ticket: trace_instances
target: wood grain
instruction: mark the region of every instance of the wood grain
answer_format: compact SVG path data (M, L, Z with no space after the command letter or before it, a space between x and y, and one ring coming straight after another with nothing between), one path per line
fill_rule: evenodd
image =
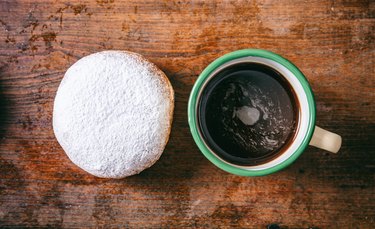
M375 81L374 67L375 7L374 1L344 0L279 1L265 0L239 1L196 1L174 0L168 1L102 0L92 1L0 0L0 226L75 227L210 227L263 228L274 222L283 228L373 228L375 221ZM214 59L228 52L245 48L263 48L279 53L294 62L307 76L315 93L318 114L317 125L338 133L343 137L343 147L339 154L333 155L311 147L290 167L278 173L266 177L250 178L228 174L216 168L204 158L192 140L187 123L187 102L190 91L200 72ZM174 121L170 140L162 157L154 166L138 175L120 180L98 179L82 171L71 163L55 139L51 124L53 100L59 83L68 67L84 55L107 49L127 50L140 53L158 65L168 76L175 90L176 98Z

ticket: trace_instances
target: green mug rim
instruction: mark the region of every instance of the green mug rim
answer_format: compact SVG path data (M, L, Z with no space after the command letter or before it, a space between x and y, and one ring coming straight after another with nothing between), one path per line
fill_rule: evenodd
M199 76L192 89L188 104L188 120L191 133L196 144L205 157L215 165L226 172L242 176L262 176L274 173L285 168L294 162L303 152L308 145L312 137L315 128L316 110L314 96L310 86L306 78L300 70L292 63L279 55L269 51L260 49L242 49L244 50L239 50L223 55L215 60L205 68ZM196 111L198 95L199 92L204 83L213 71L222 65L233 60L249 56L265 58L272 60L286 67L300 82L307 97L308 105L310 111L307 132L302 142L291 156L282 162L272 167L260 170L248 170L244 168L234 166L224 162L215 156L208 148L205 144L198 131L197 122Z

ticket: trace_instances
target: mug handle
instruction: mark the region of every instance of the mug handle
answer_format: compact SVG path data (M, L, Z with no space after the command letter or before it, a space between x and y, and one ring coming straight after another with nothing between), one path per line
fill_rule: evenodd
M315 125L315 129L311 140L309 144L318 148L326 150L333 153L337 153L338 152L340 148L342 143L342 139L339 135L323 129Z

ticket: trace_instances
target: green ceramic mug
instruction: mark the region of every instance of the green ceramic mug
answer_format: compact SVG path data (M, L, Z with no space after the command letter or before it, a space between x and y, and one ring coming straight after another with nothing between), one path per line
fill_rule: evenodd
M314 97L309 84L305 77L299 69L289 61L282 57L274 53L265 50L255 49L245 49L236 51L225 55L217 59L205 68L198 78L191 92L188 107L188 117L190 129L194 139L197 145L206 158L218 167L230 173L245 176L258 176L267 175L278 171L286 167L296 160L302 153L309 144L336 154L341 146L341 137L338 135L315 126L316 112ZM243 165L230 162L221 156L210 146L202 133L198 112L203 91L209 82L217 76L217 73L225 69L239 63L244 64L248 63L266 65L281 74L285 81L285 78L293 89L294 93L298 100L299 106L298 122L292 142L276 157L269 161L253 165Z

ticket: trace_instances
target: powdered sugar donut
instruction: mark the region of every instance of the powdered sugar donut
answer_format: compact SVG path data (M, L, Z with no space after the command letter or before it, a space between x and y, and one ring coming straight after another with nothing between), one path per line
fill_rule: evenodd
M96 176L106 178L121 178L139 173L154 164L160 157L168 140L172 123L174 104L174 95L172 87L168 79L162 71L139 54L121 51L103 51L82 58L70 67L62 80L55 97L53 113L53 127L56 138L72 162L84 170Z

